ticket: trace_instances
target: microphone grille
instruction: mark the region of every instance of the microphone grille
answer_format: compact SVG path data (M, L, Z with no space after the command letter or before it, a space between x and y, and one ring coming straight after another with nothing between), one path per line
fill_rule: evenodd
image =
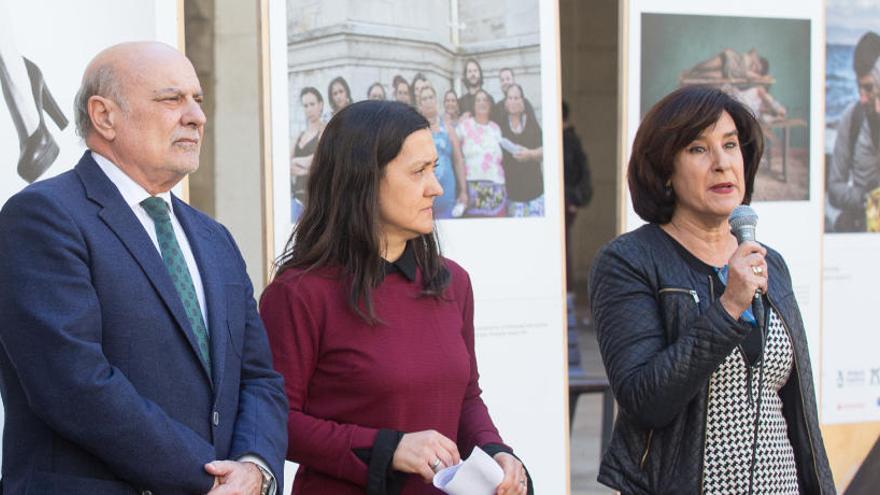
M732 230L736 230L742 227L747 226L755 227L758 220L758 216L754 210L748 205L740 205L734 209L729 218L729 223Z

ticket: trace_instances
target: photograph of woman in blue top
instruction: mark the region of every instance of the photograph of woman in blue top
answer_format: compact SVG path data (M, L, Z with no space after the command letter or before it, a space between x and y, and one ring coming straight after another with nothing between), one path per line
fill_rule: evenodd
M435 170L435 174L443 189L443 194L434 200L434 216L439 219L460 216L467 203L467 192L464 169L459 140L457 135L452 129L451 123L443 116L439 115L436 93L433 87L429 85L423 87L417 97L419 112L431 123L431 130L438 156L438 161ZM456 203L461 204L459 215L453 215Z

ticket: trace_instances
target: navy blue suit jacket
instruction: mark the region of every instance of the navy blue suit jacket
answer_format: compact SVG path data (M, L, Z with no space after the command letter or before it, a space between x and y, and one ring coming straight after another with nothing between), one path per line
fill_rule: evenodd
M273 370L267 338L256 307L244 262L229 232L218 223L173 197L173 209L189 240L204 283L212 361L212 380L198 358L196 345L186 314L157 249L114 185L87 152L74 170L29 186L8 201L0 213L0 382L5 411L2 473L5 493L52 494L128 494L149 490L157 494L207 493L214 480L202 468L206 462L255 454L267 462L281 489L287 439L286 428L288 408L281 377Z

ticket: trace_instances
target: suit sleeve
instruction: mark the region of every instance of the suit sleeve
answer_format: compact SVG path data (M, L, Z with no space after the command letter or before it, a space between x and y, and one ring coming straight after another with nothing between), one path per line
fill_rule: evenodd
M601 354L615 398L622 409L644 428L660 428L672 421L699 391L704 390L712 373L748 332L747 324L734 320L717 300L710 303L707 309L686 328L680 329L680 336L669 345L656 292L647 278L648 269L641 266L648 257L647 253L636 254L637 246L625 252L613 243L601 250L595 261L590 283L593 316Z
M214 447L189 428L168 416L158 405L142 397L120 370L110 365L102 350L102 309L91 279L89 247L76 224L57 200L40 192L26 191L11 198L0 213L0 334L0 343L15 370L31 410L58 434L92 453L128 482L160 492L173 491L208 492L214 479L204 471L203 465L214 458Z
M469 454L475 446L483 446L489 444L496 444L505 448L512 453L511 449L504 444L490 416L487 408L481 397L482 392L479 385L479 375L475 351L474 326L473 320L474 314L474 301L472 288L469 277L466 273L461 271L467 281L462 305L463 315L463 322L462 335L469 355L470 367L470 378L466 390L461 410L457 443L463 458Z
M356 455L355 449L372 449L379 430L354 424L341 423L309 415L306 407L310 380L316 368L323 323L318 316L320 301L309 302L305 284L295 286L276 281L265 290L261 300L260 311L268 333L276 369L283 375L290 408L287 413L288 439L287 458L324 474L349 481L366 488L368 479L368 465Z
M239 402L229 459L237 459L249 455L255 455L267 463L275 478L277 486L283 487L284 460L287 447L286 420L288 405L281 376L274 370L268 339L253 296L253 288L246 270L245 263L230 233L224 229L228 241L235 251L237 265L244 285L247 308L240 380Z

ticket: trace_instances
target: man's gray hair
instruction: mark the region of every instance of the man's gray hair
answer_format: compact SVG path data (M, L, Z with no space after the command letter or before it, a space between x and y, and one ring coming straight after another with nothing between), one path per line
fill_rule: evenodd
M74 113L76 132L82 139L86 139L93 130L92 123L88 111L88 100L95 95L104 97L114 101L125 111L127 106L114 70L110 64L100 66L83 76L82 84L75 97L74 106Z

